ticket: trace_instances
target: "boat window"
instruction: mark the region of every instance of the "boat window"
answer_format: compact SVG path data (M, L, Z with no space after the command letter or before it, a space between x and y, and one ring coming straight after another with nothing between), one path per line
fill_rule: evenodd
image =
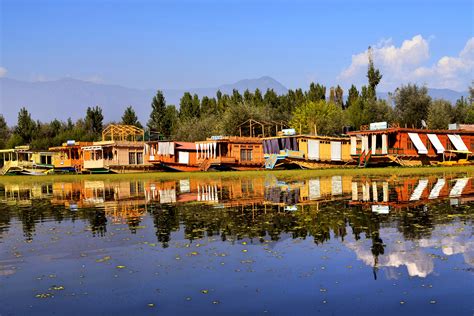
M129 164L136 164L136 153L134 152L129 152Z

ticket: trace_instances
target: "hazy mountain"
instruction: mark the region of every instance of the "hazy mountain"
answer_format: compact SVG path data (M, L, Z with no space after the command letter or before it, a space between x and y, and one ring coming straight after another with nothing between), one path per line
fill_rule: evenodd
M459 99L463 96L466 98L470 95L468 91L461 92L448 89L444 89L428 88L428 94L434 99L444 99L451 102L453 105ZM382 93L377 93L378 98L385 99L389 100L389 93L387 92L380 92Z
M8 78L0 78L0 111L5 117L8 123L12 125L16 123L18 111L23 105L29 110L35 120L50 121L55 118L64 120L70 117L75 120L84 116L88 106L101 105L106 121L119 121L126 106L132 105L141 121L146 123L150 110L150 103L156 91L149 89L144 90L128 88L116 85L100 84L69 78L52 81L38 82L29 82L16 80ZM214 96L219 88L224 93L231 93L234 88L242 92L246 89L253 91L258 87L263 93L268 89L272 89L279 94L285 94L287 90L282 84L270 77L262 77L257 79L248 79L239 81L233 84L228 84L210 88L179 89L163 89L167 103L179 106L179 100L185 91L196 93L200 96Z
M105 122L114 121L119 121L126 106L132 105L143 124L147 121L150 110L150 103L156 91L151 89L144 90L128 88L116 85L92 83L80 80L67 78L54 81L38 82L28 82L5 78L0 78L0 111L5 117L9 125L15 125L19 109L24 106L29 110L35 120L50 121L55 118L66 120L69 116L74 120L85 116L86 108L90 106L100 105L104 111ZM287 88L273 78L267 76L256 79L245 79L232 84L227 84L211 88L177 89L163 89L168 104L179 105L179 100L185 91L196 93L200 96L214 96L219 88L224 93L231 94L233 89L237 89L242 93L247 89L253 91L257 88L264 92L268 89L272 89L278 94L287 93ZM445 98L453 103L462 96L467 96L469 92L459 92L447 89L429 89L429 94L434 98ZM388 93L379 93L379 98L388 98Z

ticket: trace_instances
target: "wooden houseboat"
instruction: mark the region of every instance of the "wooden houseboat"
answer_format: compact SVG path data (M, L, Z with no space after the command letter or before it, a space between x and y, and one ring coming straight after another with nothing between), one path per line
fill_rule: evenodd
M0 174L4 175L7 174L18 174L39 175L51 169L52 169L52 153L45 151L34 151L30 150L29 146L18 146L12 149L6 149L0 150Z
M144 135L144 130L130 125L120 125L110 124L102 133L102 141L94 142L90 145L82 147L84 163L83 166L85 171L93 173L120 173L141 172L150 170L154 166L144 160L145 142L143 141ZM136 139L141 138L141 140Z
M77 142L73 140L68 140L67 142L62 144L62 146L50 147L49 150L53 152L52 161L53 167L55 172L82 172L83 166L83 154L82 147L86 146L90 146L93 142Z
M351 140L351 146L350 153L353 158L358 161L359 166L382 165L390 165L415 166L441 164L465 164L469 163L469 157L474 149L474 131L467 129L433 130L425 129L402 128L397 125L389 125L385 122L373 123L368 126L362 127L360 131L348 132Z
M150 141L145 144L146 160L160 170L169 171L201 171L200 167L197 163L197 152L195 143L191 142L156 141Z
M312 135L280 135L282 136L268 137L263 139L263 143L265 156L265 168L269 169L280 168L288 168L295 167L309 169L337 167L356 164L350 154L350 139L347 137L332 137Z
M262 138L252 137L226 136L214 136L204 141L195 142L195 146L197 153L196 162L200 169L204 171L209 169L220 170L251 170L262 169L265 161L264 158Z

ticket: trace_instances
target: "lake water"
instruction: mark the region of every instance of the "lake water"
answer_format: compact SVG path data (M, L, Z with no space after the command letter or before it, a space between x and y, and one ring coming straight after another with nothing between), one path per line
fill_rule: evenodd
M171 315L190 314L312 315L317 313L341 315L354 314L411 315L474 315L474 180L466 174L439 174L403 177L371 176L335 176L298 179L278 178L271 173L239 178L222 178L225 174L216 173L205 179L160 180L133 178L126 180L86 180L78 178L62 182L46 182L40 178L35 182L0 183L0 315L53 314L83 315L87 313L124 315L147 314Z

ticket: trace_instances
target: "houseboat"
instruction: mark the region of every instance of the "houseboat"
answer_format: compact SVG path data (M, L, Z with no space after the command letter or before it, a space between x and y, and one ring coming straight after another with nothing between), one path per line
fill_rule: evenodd
M86 146L90 146L93 142L77 142L73 140L69 140L60 146L50 147L49 150L53 152L52 160L53 168L54 172L74 172L78 173L82 172L83 166L83 154L82 147Z
M455 125L456 129L438 130L407 128L402 128L395 124L391 126L385 122L372 123L368 126L363 126L360 131L348 132L351 142L350 153L353 158L358 161L359 166L386 165L416 166L442 164L468 164L470 155L474 149L474 132L468 128L462 129Z
M197 151L195 143L189 142L158 141L150 141L145 144L146 159L158 169L166 171L201 171L200 167L197 163Z
M262 169L265 161L264 158L262 138L254 137L222 136L214 136L204 141L195 142L195 148L197 152L196 162L200 169L204 171L209 169L220 170L251 170Z
M82 146L84 164L83 162L84 171L92 173L120 173L141 172L151 170L153 165L144 160L145 141L143 141L144 135L144 130L130 125L120 125L110 124L102 133L102 141L94 142L87 146Z
M44 173L52 168L52 153L45 151L34 151L30 150L29 146L17 146L12 149L6 149L0 150L0 174L4 175L7 174L18 174L39 175Z
M273 137L268 137L263 139L263 143L265 158L265 168L269 169L280 168L289 168L294 167L308 169L326 168L346 166L356 164L350 154L350 139L347 137L334 137L311 135L295 135L294 130L284 130L285 134Z

